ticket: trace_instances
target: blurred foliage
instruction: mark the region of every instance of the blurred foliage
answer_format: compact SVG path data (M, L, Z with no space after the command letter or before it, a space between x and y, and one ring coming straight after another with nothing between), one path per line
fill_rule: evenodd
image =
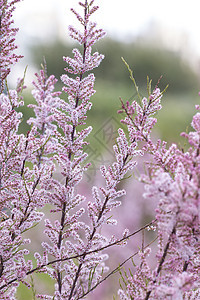
M160 89L164 89L168 83L169 87L164 95L162 100L163 108L158 115L158 123L156 126L156 131L159 137L169 142L184 141L179 135L181 131L186 131L192 119L192 116L195 112L194 105L199 103L198 88L198 77L186 62L183 61L176 53L163 49L154 48L151 46L133 43L125 44L113 40L105 39L98 43L94 50L104 54L105 58L97 70L95 70L96 79L95 88L97 92L92 98L93 106L91 110L88 114L88 124L93 125L93 131L90 136L89 140L93 148L96 147L96 134L109 119L113 118L114 122L114 126L119 126L122 115L118 115L117 111L120 107L120 96L125 101L137 100L137 94L133 85L129 77L129 72L121 59L122 55L134 72L134 75L142 96L146 96L146 82L147 74L152 80L152 88L156 85L161 75L164 75L159 84ZM31 50L33 62L39 70L45 56L47 66L48 74L54 74L58 79L64 72L66 64L63 60L63 56L72 56L71 50L78 45L74 44L64 44L59 41L53 43L34 46ZM19 130L24 133L29 129L26 120L33 114L32 109L24 107L23 110L24 118ZM25 106L30 103L36 103L29 90L24 95ZM59 82L56 89L61 89L61 82ZM67 99L67 95L62 94L62 98Z
M177 142L185 143L184 139L180 137L180 133L191 129L190 124L192 120L192 117L196 111L195 108L195 104L199 104L200 101L197 90L188 93L170 94L167 90L164 94L162 100L162 110L155 116L158 120L154 133L160 138L170 142ZM121 107L119 97L122 97L123 101L137 100L137 97L135 89L133 85L121 85L123 84L113 85L111 82L99 81L95 85L96 92L91 100L93 104L92 108L88 113L88 118L87 123L93 127L93 130L89 137L92 148L96 148L96 135L99 131L108 121L112 119L113 126L117 127L113 131L117 129L120 125L120 121L123 115L116 113ZM34 116L34 112L26 106L30 103L36 103L29 90L24 93L24 98L25 106L19 109L23 114L23 120L19 127L19 131L25 133L30 129L28 124L26 122L30 116ZM139 89L142 96L147 95L147 91L144 89ZM97 144L100 150L101 145ZM66 97L66 95L62 95L62 98ZM128 78L128 70L126 75Z
M120 57L123 56L133 71L135 79L140 87L146 87L146 79L148 75L151 80L155 86L159 78L163 75L163 77L159 85L161 89L164 89L167 84L169 84L168 92L185 92L186 90L190 90L197 86L198 82L197 76L187 63L181 59L181 57L177 53L161 48L156 48L151 45L145 45L141 43L123 44L109 40L103 44L101 50L106 56L99 71L106 69L106 65L109 66L108 70L112 79L112 72L113 74L113 81L126 83L128 78L126 68L124 68L123 63L120 63L120 69L116 67L118 61L120 62Z
M48 274L36 273L38 274L34 274L33 279L33 283L30 277L28 281L31 286L31 288L21 283L20 284L17 290L17 299L20 300L33 300L40 299L34 295L34 291L37 294L43 293L44 294L49 293L47 294L52 294L54 289L54 285L55 283L50 276L46 275Z
M130 43L123 43L109 39L104 39L98 43L94 50L104 54L105 58L98 69L97 68L94 72L98 80L109 82L116 85L119 84L129 84L129 76L127 76L127 71L121 59L122 56L128 63L134 72L134 76L139 86L146 86L146 79L148 75L152 79L154 86L162 74L163 77L160 86L162 90L168 83L169 85L168 92L172 92L172 93L181 91L183 93L186 91L191 90L197 87L199 82L198 78L187 62L182 59L179 54L165 49L152 46L153 45L134 42ZM53 43L47 44L35 45L31 50L33 61L39 69L44 56L47 63L49 75L54 74L58 79L62 74L66 64L63 60L63 56L72 56L71 52L74 46L76 47L80 46L76 44L65 44L60 41L54 41Z

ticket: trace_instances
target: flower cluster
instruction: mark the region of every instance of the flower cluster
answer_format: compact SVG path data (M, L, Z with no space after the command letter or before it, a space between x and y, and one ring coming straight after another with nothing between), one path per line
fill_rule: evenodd
M19 2L21 0L1 0L0 3L0 93L2 92L4 88L4 84L7 77L11 70L11 65L17 62L22 56L14 53L13 52L17 47L15 44L15 36L18 30L17 28L13 28L12 26L13 22L12 15L15 8L15 3Z
M26 136L17 133L22 114L15 110L24 104L15 90L8 90L7 95L3 94L0 95L1 107L1 136L0 151L1 155L0 170L0 189L1 201L0 205L1 229L2 240L1 247L1 299L5 299L15 292L18 285L15 280L21 281L33 267L32 261L26 262L25 257L29 252L22 246L30 243L30 239L24 238L24 233L29 230L42 220L43 213L38 210L43 207L46 202L45 190L42 183L50 177L54 169L54 164L51 159L46 159L55 149L53 140L50 135L48 126L49 122L48 117L44 118L42 113L43 107L47 101L53 103L53 97L56 95L51 93L52 85L48 83L42 86L40 91L43 96L43 101L39 102L40 108L35 109L37 122L34 120L29 120L33 125ZM14 285L8 290L8 285L14 281Z

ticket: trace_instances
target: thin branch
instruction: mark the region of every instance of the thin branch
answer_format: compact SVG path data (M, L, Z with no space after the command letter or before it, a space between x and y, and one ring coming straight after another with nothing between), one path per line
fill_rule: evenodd
M171 243L173 236L176 232L176 228L177 224L175 224L171 233L168 239L168 241L166 245L165 246L162 257L161 257L156 273L155 278L153 282L153 284L155 284L160 273L162 269L163 264L165 261L166 257L168 253L169 247ZM153 290L149 290L146 295L145 300L148 300L152 291Z
M77 299L81 299L87 295L95 289L102 283L108 279L108 278L116 273L121 269L123 265L129 261L131 259L137 255L138 255L139 251L139 250L130 256L120 264L119 265L119 266L114 269L100 281L95 285L87 292L85 293L80 297ZM148 245L144 246L143 245L143 250L144 250L150 246L152 244L159 238L157 236L155 239L151 241Z
M123 242L127 240L131 237L135 235L145 229L155 224L157 222L156 218L149 223L125 237L122 238L114 242L100 248L96 249L69 257L53 260L47 263L48 264L43 264L31 270L26 273L26 276L34 273L35 272L39 271L44 268L59 262L63 262L83 257L90 254L102 251L113 246L118 245ZM19 278L15 278L0 287L0 290L17 281L18 279Z

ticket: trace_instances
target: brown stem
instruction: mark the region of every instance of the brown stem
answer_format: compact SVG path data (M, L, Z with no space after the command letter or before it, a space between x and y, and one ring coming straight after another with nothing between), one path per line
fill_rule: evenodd
M107 280L110 276L114 275L116 272L120 271L120 270L123 266L124 265L139 253L139 250L130 256L125 260L121 263L114 269L108 274L100 281L95 285L88 291L79 297L78 299L82 299L87 295L97 288L100 284ZM143 250L144 250L154 243L157 239L158 237L155 238L155 239L151 241L148 245L144 246Z
M66 203L63 203L61 219L61 229L60 229L58 241L57 246L59 250L61 247L63 236L63 232L65 225L64 226L66 214ZM62 277L60 272L58 270L57 273L58 279L57 279L60 295L62 291ZM83 47L83 64L85 63L86 51L87 47L86 42L84 42ZM73 125L73 127L71 135L71 140L73 144L75 133L76 125ZM85 2L85 13L84 11L85 21L86 19L88 7L87 9L87 0ZM78 96L77 95L76 100L75 108L77 108L80 100ZM68 159L71 160L72 158L72 152L70 151L68 155ZM83 73L81 73L79 77L80 82L82 81L83 77ZM65 186L67 187L69 180L68 176L67 178L66 176L66 181ZM84 26L85 32L87 28L86 20ZM71 291L72 295L75 287L75 285L74 286ZM76 285L76 282L78 278L75 278L75 283ZM71 298L70 296L69 300Z
M25 157L22 164L21 173L20 171L21 178L23 175L26 161L26 157ZM28 138L30 131L28 131L26 137L25 151L25 153L28 146Z
M167 243L164 249L163 254L158 266L156 273L155 278L153 282L155 284L160 273L162 269L163 264L165 261L166 257L168 253L169 247L171 243L173 236L176 232L176 224L173 228L173 229L170 235ZM152 291L153 290L149 290L146 295L145 300L148 300Z
M183 272L187 271L188 265L189 265L189 261L185 261L184 264L183 268Z
M123 241L127 240L131 237L135 235L143 230L156 223L157 221L158 220L154 220L149 223L145 225L139 229L125 237L122 238L112 243L108 244L107 245L94 250L89 251L81 254L63 258L54 260L49 262L46 264L42 264L42 265L31 270L26 273L27 276L34 273L35 272L39 271L43 268L54 264L60 262L62 262L79 258L83 257L84 255L88 255L94 253L96 253L111 247L123 242ZM18 279L19 278L15 278L0 287L0 290L8 286L14 282L16 282Z
M78 279L83 263L83 262L85 258L87 254L88 256L88 252L84 252L82 256L82 262L80 263L72 286L70 295L68 300L70 300L72 298L74 289L75 289L76 283ZM103 204L101 211L99 213L97 220L98 223L102 217L107 204L110 198L107 196ZM91 242L92 241L97 230L97 229L98 228L94 227L89 239L88 243L86 248L88 249L88 246ZM123 168L125 165L128 158L128 154L127 154L124 160L123 165L119 173L123 170Z
M1 254L0 259L0 279L3 273L4 267L4 263L3 265L4 261L3 263L3 258Z
M28 202L25 209L24 214L24 215L20 221L19 225L19 229L23 223L27 220L30 215L31 212L28 213L28 210L30 206L31 202L31 197L34 193L34 192L40 181L41 176L39 176L35 181L32 190L31 195L28 194L29 201ZM39 170L40 168L44 147L45 146L42 146L38 155L38 161L37 166ZM27 158L25 157L22 163L21 173L20 171L21 178L22 177L23 177L25 165ZM28 131L26 137L25 152L26 152L28 145L28 139L30 132L31 131ZM42 131L41 135L44 135L45 131L45 123L43 123L42 126ZM12 233L12 241L14 241L16 234L14 233ZM15 216L12 216L12 220L14 217ZM45 82L44 83L45 85ZM45 99L45 96L44 97Z
M66 207L66 203L64 203L63 206L62 210L61 223L61 228L59 234L58 242L57 246L59 250L61 248L62 240L63 233L64 227L65 218L66 212L65 213ZM57 273L58 278L57 280L60 294L61 294L62 288L62 277L60 272L58 270Z

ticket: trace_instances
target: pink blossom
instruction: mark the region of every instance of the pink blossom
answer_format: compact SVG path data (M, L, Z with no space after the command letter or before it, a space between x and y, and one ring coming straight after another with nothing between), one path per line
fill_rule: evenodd
M23 56L12 53L18 48L15 44L15 36L18 30L18 29L12 26L13 22L12 15L13 17L13 12L15 9L15 4L21 0L1 0L0 3L0 50L1 48L0 55L0 93L4 90L5 79L6 79L11 70L11 65L16 63Z

